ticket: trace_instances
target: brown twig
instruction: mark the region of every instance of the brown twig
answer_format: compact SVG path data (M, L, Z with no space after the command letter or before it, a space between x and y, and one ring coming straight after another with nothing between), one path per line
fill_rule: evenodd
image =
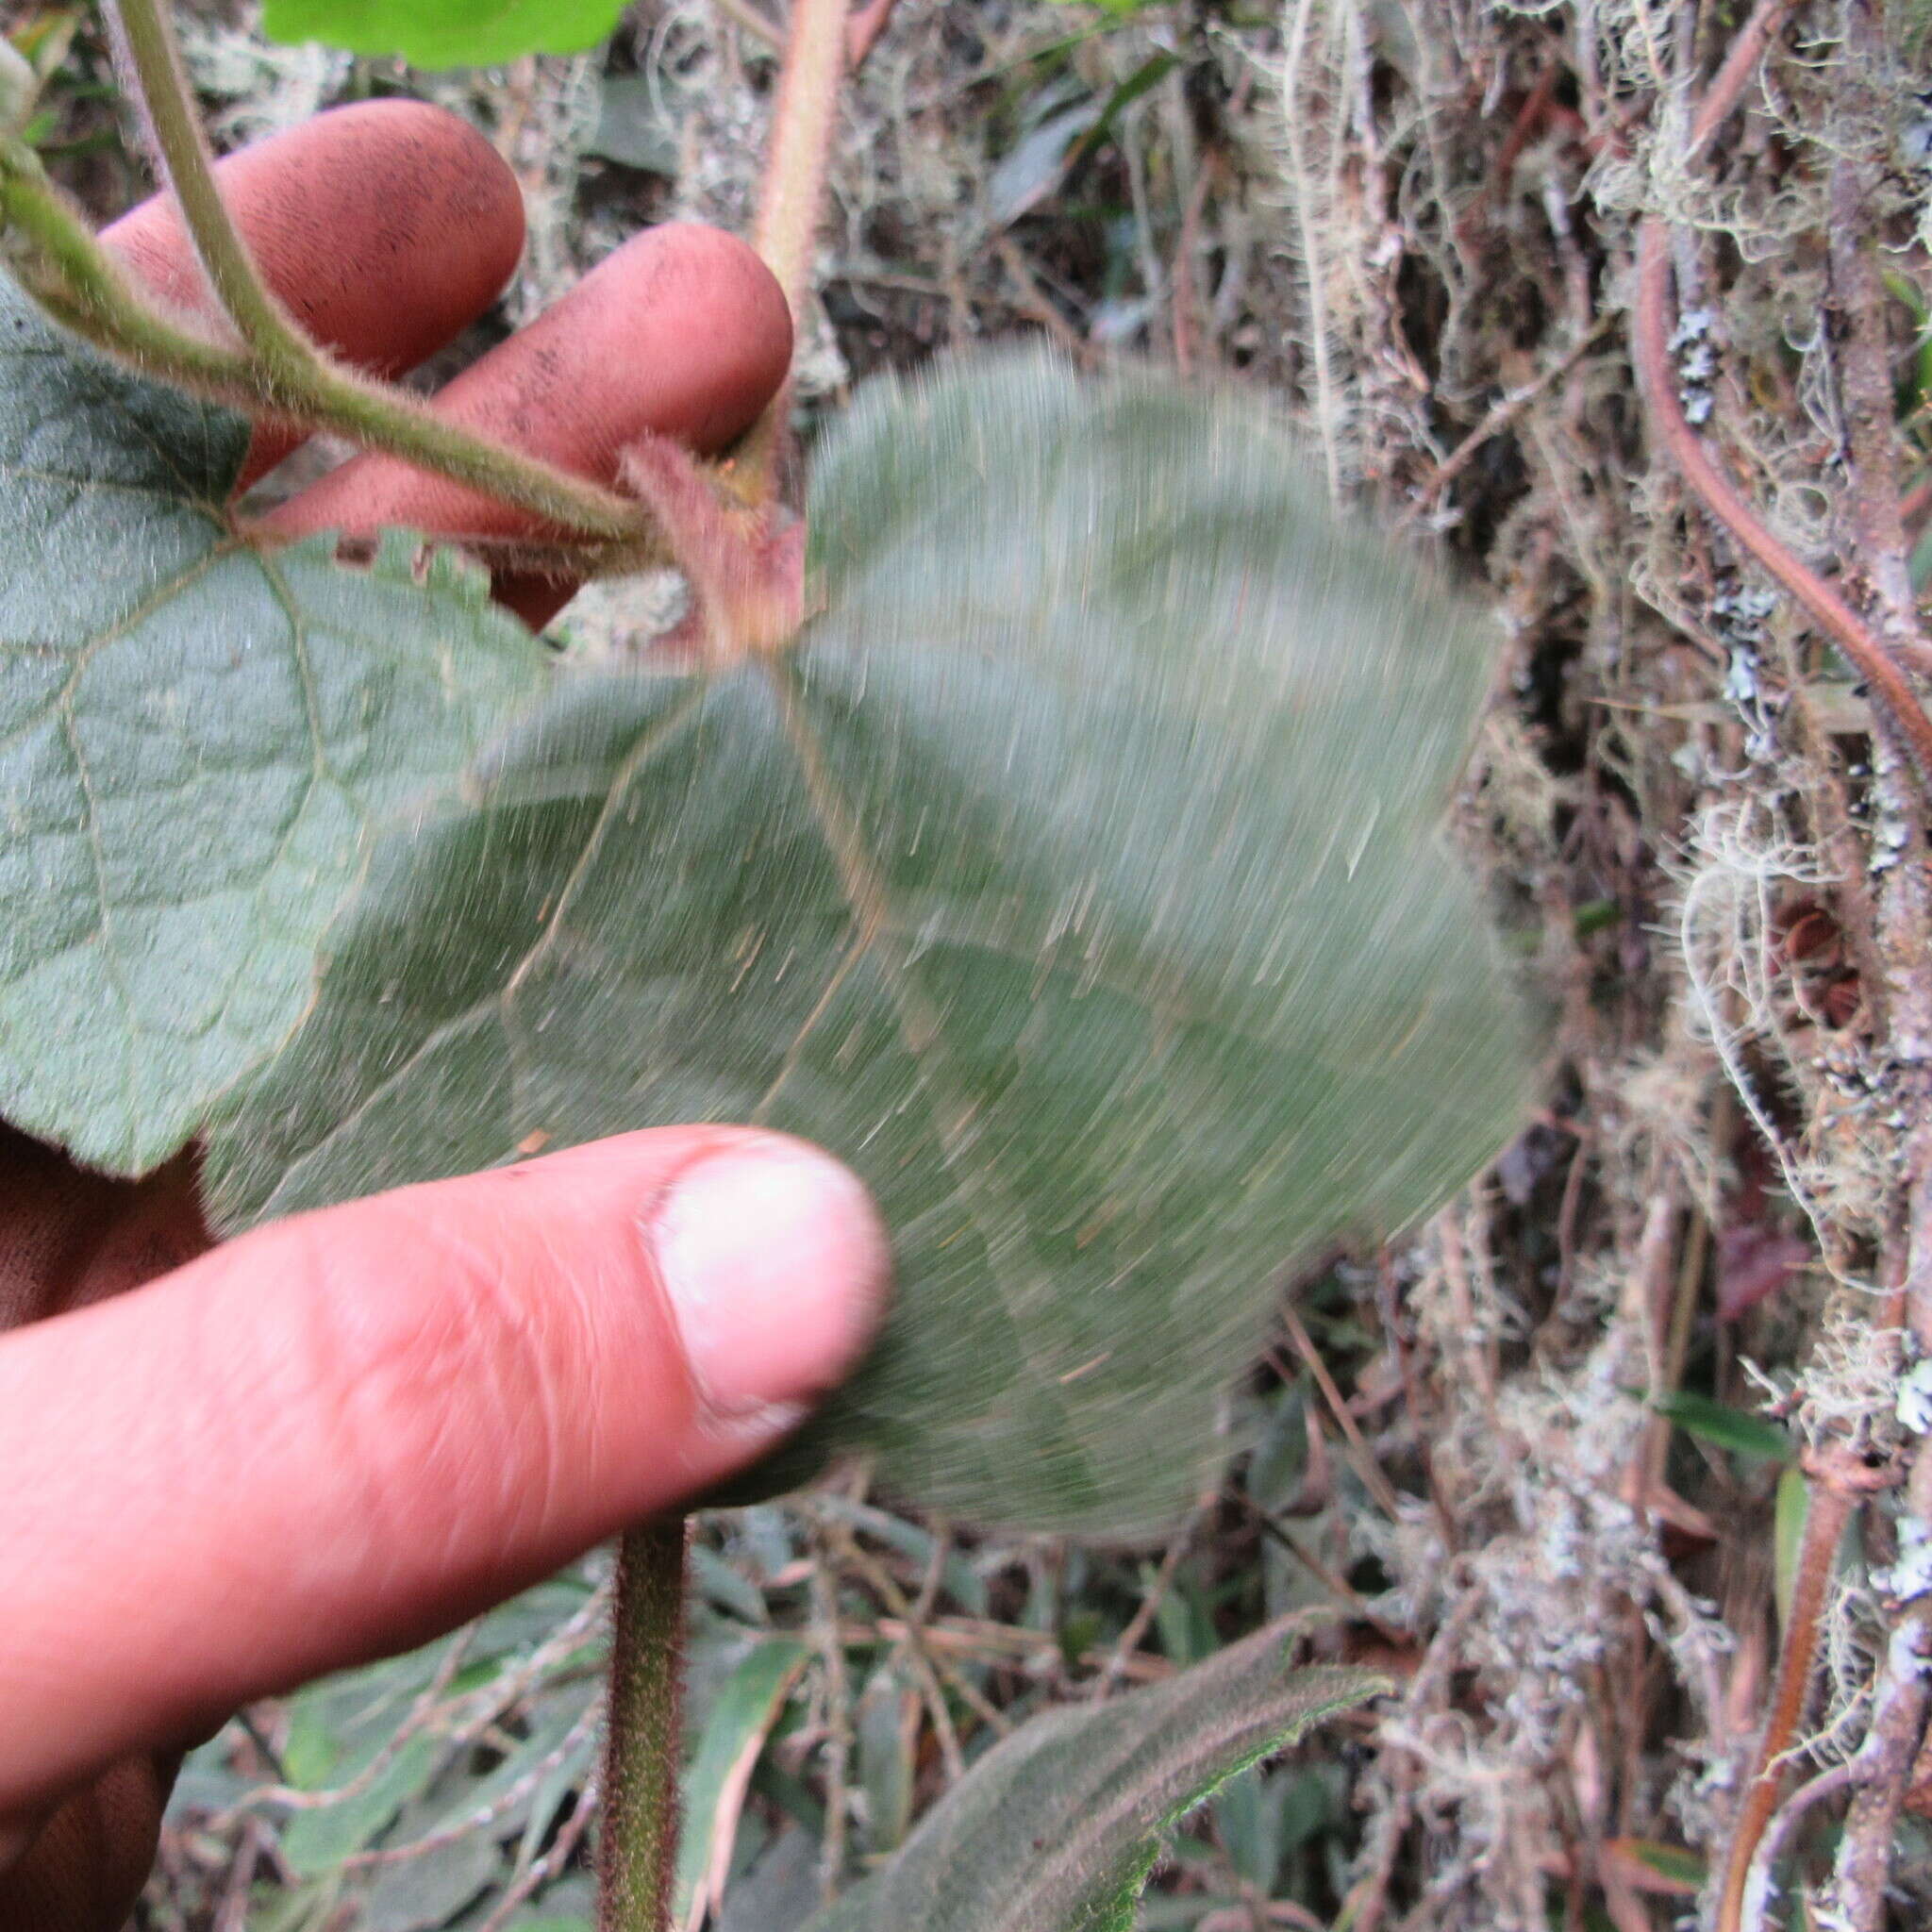
M1670 263L1665 225L1657 216L1648 216L1639 225L1638 291L1633 325L1633 357L1646 408L1666 449L1701 500L1730 534L1820 625L1871 689L1874 704L1899 736L1923 781L1932 784L1932 725L1905 675L1876 635L1830 585L1763 526L1683 412L1671 363Z
M1797 1825L1820 1804L1843 1792L1855 1780L1855 1764L1847 1761L1827 1769L1792 1792L1765 1828L1748 1875L1743 1905L1743 1932L1759 1932L1770 1897L1773 1874Z
M1291 1307L1283 1307L1282 1316L1292 1344L1318 1385L1324 1401L1346 1440L1350 1461L1369 1492L1391 1522L1400 1520L1400 1502L1391 1483L1379 1467L1340 1390L1307 1330ZM1271 1351L1271 1362L1284 1382L1293 1382L1293 1373Z
M751 0L713 0L717 9L729 20L771 50L782 51L785 42L784 28L769 17Z
M897 0L867 0L865 4L855 12L847 27L847 58L849 70L856 71L860 67L886 28Z
M1867 0L1845 0L1841 8L1846 138L1838 145L1830 183L1828 262L1840 342L1837 364L1849 461L1844 507L1853 542L1889 642L1902 653L1926 651L1909 569L1909 545L1901 498L1885 291L1875 255L1890 61L1882 11ZM1904 1170L1884 1247L1889 1317L1904 1324L1921 1352L1932 1351L1932 970L1926 961L1932 924L1923 801L1898 768L1897 749L1882 729L1874 733L1874 785L1896 846L1878 884L1877 938L1892 1024L1887 1041L1898 1109L1907 1121ZM1836 1907L1848 1932L1878 1932L1885 1923L1896 1823L1932 1718L1932 1604L1922 1594L1900 1607L1873 1694L1872 1712L1835 1868ZM1908 1452L1905 1522L1932 1523L1932 1452L1923 1441Z
M1760 0L1733 40L1724 60L1705 92L1692 125L1683 159L1695 160L1740 103L1775 31L1790 9L1793 0Z
M1823 1619L1839 1546L1852 1510L1867 1484L1855 1480L1849 1457L1833 1457L1821 1461L1809 1485L1808 1506L1797 1557L1790 1611L1783 1637L1771 1710L1758 1742L1728 1850L1724 1886L1715 1924L1716 1932L1740 1932L1749 1876L1758 1844L1777 1807L1783 1784L1786 1755L1794 1744L1808 1699Z
M1526 383L1510 390L1498 398L1482 420L1457 445L1424 484L1409 510L1411 515L1428 508L1489 441L1508 426L1526 408L1570 374L1585 357L1614 327L1615 316L1606 315L1570 345L1556 361Z
M1216 158L1211 152L1203 157L1184 210L1175 247L1171 280L1171 315L1174 358L1176 373L1185 379L1194 373L1199 300L1194 268L1201 221L1216 170Z

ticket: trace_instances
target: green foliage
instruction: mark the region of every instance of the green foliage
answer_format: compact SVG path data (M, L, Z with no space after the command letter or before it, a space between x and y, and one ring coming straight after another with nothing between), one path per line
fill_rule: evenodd
M623 9L623 0L266 0L262 25L269 38L285 41L317 40L359 55L396 55L422 68L499 64L532 53L565 54L587 51L609 37Z
M442 556L419 573L410 542L391 541L367 572L338 567L325 540L271 553L240 541L224 510L247 443L242 420L118 372L46 325L9 281L0 283L0 1114L119 1173L151 1168L194 1134L214 1103L293 1032L315 987L318 947L361 879L375 825L450 782L511 710L539 689L541 652L486 600L483 577Z
M1283 1263L1345 1226L1394 1227L1437 1204L1504 1139L1526 1090L1523 1017L1503 985L1475 893L1437 836L1486 676L1486 640L1443 590L1328 515L1301 454L1244 404L1211 405L1144 380L1089 386L1031 357L868 394L821 452L811 507L813 622L790 655L714 672L571 675L449 803L381 850L300 1036L211 1136L208 1181L226 1226L507 1158L535 1135L558 1145L658 1121L750 1120L822 1141L869 1180L895 1234L901 1290L886 1337L860 1376L813 1420L781 1481L835 1448L872 1450L894 1489L974 1520L1108 1531L1166 1521L1187 1503L1217 1455L1209 1398L1257 1339Z
M1677 1391L1653 1399L1653 1411L1671 1420L1689 1434L1753 1460L1790 1462L1796 1452L1789 1432L1778 1424L1764 1417L1691 1391Z
M717 1904L752 1771L768 1736L811 1652L804 1641L787 1637L769 1637L754 1644L720 1688L712 1701L691 1759L680 1780L682 1828L677 1851L673 1924L690 1924L694 1901L702 1894L713 1907Z
M1062 1707L1040 1717L990 1751L924 1819L891 1861L810 1922L805 1932L1132 1932L1137 1903L1173 1825L1227 1780L1323 1721L1386 1690L1386 1682L1366 1673L1329 1667L1289 1672L1282 1630L1273 1625L1156 1686L1087 1707Z

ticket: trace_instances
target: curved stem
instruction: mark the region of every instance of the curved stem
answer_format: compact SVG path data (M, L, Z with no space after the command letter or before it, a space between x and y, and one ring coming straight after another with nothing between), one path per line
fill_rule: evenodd
M406 393L341 369L304 337L265 289L222 201L175 52L171 29L156 0L119 0L119 22L128 60L166 170L215 292L242 340L242 349L197 336L157 309L125 280L117 262L20 142L0 149L0 208L29 293L58 320L104 349L152 374L253 415L336 432L365 448L379 449L526 510L561 529L646 545L649 561L670 560L650 516L637 502L443 420Z
M261 281L246 244L224 206L215 181L212 157L193 102L165 0L116 0L110 11L167 180L181 208L185 224L215 293L246 344L265 360L297 365L315 359L316 354Z
M1752 1773L1732 1834L1716 1924L1717 1932L1740 1932L1753 1861L1765 1829L1776 1810L1783 1784L1785 1756L1795 1740L1808 1696L1835 1559L1855 1500L1851 1491L1827 1476L1810 1483L1808 1507L1795 1567L1795 1581L1790 1616L1783 1636L1772 1707L1757 1749Z
M36 156L20 142L0 146L0 238L5 238L5 258L27 292L60 324L145 372L164 375L206 397L244 408L254 395L253 365L246 354L191 333L146 305L126 282L118 265L44 173Z
M1874 701L1905 745L1922 779L1932 784L1932 726L1911 686L1880 640L1837 591L1763 526L1686 417L1677 397L1670 359L1669 265L1663 223L1651 215L1639 225L1638 294L1633 332L1633 356L1645 406L1676 464L1705 505L1736 540L1812 617L1871 689Z
M599 1882L598 1932L665 1932L670 1924L678 1835L684 1612L690 1524L684 1517L670 1517L626 1533L620 1549L610 1673L610 1700L598 1861Z

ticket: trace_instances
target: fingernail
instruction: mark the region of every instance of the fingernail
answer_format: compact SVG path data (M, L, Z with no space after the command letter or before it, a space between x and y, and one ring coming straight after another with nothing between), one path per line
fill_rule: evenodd
M854 1367L877 1328L889 1291L891 1265L889 1240L868 1192L847 1169L804 1142L767 1134L730 1144L687 1167L656 1207L650 1228L662 1285L676 1318L692 1379L715 1414L736 1416L824 1394Z

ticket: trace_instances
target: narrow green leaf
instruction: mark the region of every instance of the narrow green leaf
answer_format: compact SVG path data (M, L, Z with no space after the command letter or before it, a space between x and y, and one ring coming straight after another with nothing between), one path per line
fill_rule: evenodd
M450 781L514 707L541 690L541 656L525 632L488 606L482 575L439 558L419 575L409 540L392 537L367 572L339 567L325 539L270 553L241 541L225 510L248 438L242 420L122 374L51 326L0 276L0 1116L115 1173L150 1169L195 1134L212 1105L294 1032L314 991L321 942L362 878L375 825Z
M1290 1672L1282 1631L1272 1626L1159 1685L1096 1706L1060 1707L1031 1722L990 1751L926 1817L890 1863L808 1923L808 1932L1132 1932L1135 1905L1174 1824L1240 1771L1296 1740L1313 1725L1384 1690L1386 1680L1335 1667Z
M791 1638L771 1637L758 1642L720 1690L710 1708L692 1760L681 1781L682 1833L679 1839L672 1925L695 1927L722 1895L724 1877L754 1763L810 1652L808 1645Z
M1435 1207L1507 1139L1530 1090L1525 1019L1495 956L1480 900L1438 829L1488 679L1488 634L1439 583L1329 513L1309 460L1251 401L1214 403L1144 380L1082 384L1051 359L1025 358L868 393L821 452L811 505L814 622L790 656L712 674L575 675L419 833L386 843L299 1039L210 1138L206 1174L224 1225L508 1159L534 1134L559 1145L658 1122L728 1119L805 1135L851 1161L874 1191L895 1240L899 1293L879 1347L760 1481L791 1482L839 1448L872 1452L890 1489L971 1521L1115 1532L1174 1521L1222 1455L1211 1398L1259 1339L1283 1265L1338 1234L1395 1228Z
M361 56L399 56L421 69L496 65L532 54L571 54L592 49L610 36L623 10L624 0L265 0L262 30L272 39L287 42L316 40Z
M858 1699L854 1724L859 1788L865 1800L867 1846L874 1855L894 1851L907 1836L912 1815L916 1772L915 1752L920 1708L919 1693L904 1668L891 1657L874 1669Z
M1663 1841L1633 1838L1612 1840L1607 1849L1634 1861L1684 1895L1693 1896L1708 1879L1707 1861L1694 1851Z
M1774 1593L1779 1631L1789 1628L1799 1559L1809 1506L1809 1485L1803 1470L1794 1464L1781 1472L1775 1492L1774 1524Z
M1777 1423L1694 1392L1680 1391L1654 1399L1652 1408L1695 1437L1740 1455L1757 1460L1790 1461L1794 1452L1790 1434Z

